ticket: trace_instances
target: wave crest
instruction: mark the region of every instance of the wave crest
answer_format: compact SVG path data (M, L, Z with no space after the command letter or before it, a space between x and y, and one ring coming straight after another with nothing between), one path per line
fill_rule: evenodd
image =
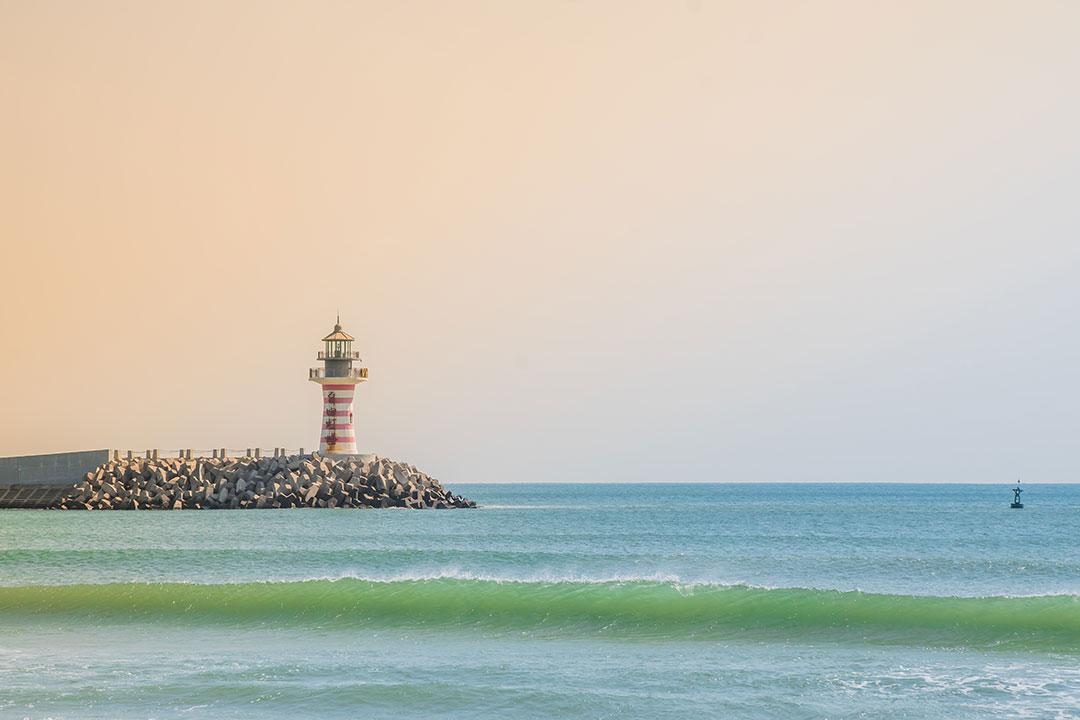
M112 622L206 622L357 627L403 627L448 630L480 629L569 637L585 634L626 639L710 640L748 638L776 638L869 643L1019 649L1080 653L1080 597L1069 595L1025 597L932 597L799 588L766 588L743 585L683 584L662 579L537 582L453 577L369 579L351 578L213 585L171 583L0 587L0 617L77 616Z

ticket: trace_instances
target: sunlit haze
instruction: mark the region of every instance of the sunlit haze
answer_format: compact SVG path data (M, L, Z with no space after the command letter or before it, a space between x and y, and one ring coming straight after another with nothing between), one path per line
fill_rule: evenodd
M321 400L307 373L338 312L371 374L355 395L359 449L409 460L444 481L815 481L988 482L1080 480L1080 201L1080 4L1069 2L184 2L69 2L0 0L0 321L0 455L101 448L318 447Z

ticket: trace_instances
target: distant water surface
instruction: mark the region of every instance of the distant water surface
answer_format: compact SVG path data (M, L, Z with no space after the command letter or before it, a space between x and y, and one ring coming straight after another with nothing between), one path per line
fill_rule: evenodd
M0 511L0 717L143 718L344 717L743 717L1080 718L1080 485L1028 486L1023 510L1009 510L1009 486L937 485L458 485L453 488L484 505L477 511L319 510L164 512Z

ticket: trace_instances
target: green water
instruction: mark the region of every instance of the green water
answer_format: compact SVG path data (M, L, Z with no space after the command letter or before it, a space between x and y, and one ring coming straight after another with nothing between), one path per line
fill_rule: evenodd
M0 717L461 717L868 717L953 718L1080 717L1080 486L1031 487L1025 511L1009 511L1007 489L985 486L742 486L733 495L730 486L461 486L483 509L439 512L314 510L110 513L0 512Z

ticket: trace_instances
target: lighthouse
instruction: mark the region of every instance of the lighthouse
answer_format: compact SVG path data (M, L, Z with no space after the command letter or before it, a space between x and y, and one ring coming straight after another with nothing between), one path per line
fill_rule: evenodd
M324 366L309 369L309 380L321 386L323 398L323 409L320 433L320 454L325 456L357 454L353 417L353 399L356 386L367 379L367 368L353 366L360 361L359 353L352 350L353 337L342 330L339 316L332 332L323 338L324 350L318 353L317 358Z

